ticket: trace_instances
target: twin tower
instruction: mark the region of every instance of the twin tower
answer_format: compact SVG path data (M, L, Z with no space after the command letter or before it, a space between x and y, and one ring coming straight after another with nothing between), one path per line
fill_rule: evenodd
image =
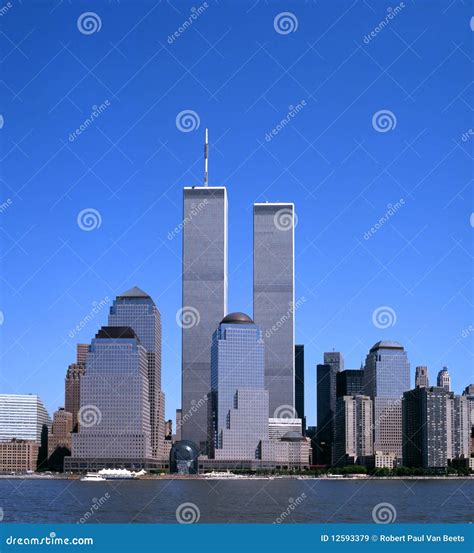
M184 188L182 299L182 439L193 441L204 452L207 445L207 410L204 404L211 389L211 347L213 334L228 311L228 208L227 191L225 187L200 186ZM261 327L265 344L265 387L269 393L269 418L278 418L280 413L295 412L294 346L295 342L294 317L294 235L295 222L294 205L290 203L254 203L253 219L253 321Z

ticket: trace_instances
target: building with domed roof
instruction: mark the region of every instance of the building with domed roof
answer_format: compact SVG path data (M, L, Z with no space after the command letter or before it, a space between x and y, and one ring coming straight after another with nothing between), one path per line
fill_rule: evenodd
M402 457L402 397L405 392L410 389L410 366L406 352L401 344L397 341L385 340L376 343L370 350L366 358L364 373L364 394L372 400L373 406L373 432L374 450L387 454L394 454L400 461Z

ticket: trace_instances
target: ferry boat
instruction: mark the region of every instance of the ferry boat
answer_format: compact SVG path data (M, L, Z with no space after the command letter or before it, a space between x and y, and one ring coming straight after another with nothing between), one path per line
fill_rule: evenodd
M214 470L208 473L204 473L203 476L207 479L244 479L247 477L244 475L236 474L232 473L229 471L214 471Z
M88 472L85 476L80 479L82 481L92 481L96 482L101 481L105 481L105 478L101 475L97 473L92 473Z

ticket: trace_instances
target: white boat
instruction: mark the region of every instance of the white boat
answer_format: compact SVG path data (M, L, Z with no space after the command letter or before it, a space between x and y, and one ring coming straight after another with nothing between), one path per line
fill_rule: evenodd
M79 480L84 481L96 481L94 482L101 481L105 481L105 478L101 475L97 473L87 473L87 474Z
M135 472L131 471L127 469L103 469L99 471L99 475L103 477L106 480L113 480L122 479L120 480L127 479L125 480L137 479L146 474L146 471L142 470Z
M234 474L229 471L212 471L209 473L204 473L203 476L208 479L245 479L246 475Z

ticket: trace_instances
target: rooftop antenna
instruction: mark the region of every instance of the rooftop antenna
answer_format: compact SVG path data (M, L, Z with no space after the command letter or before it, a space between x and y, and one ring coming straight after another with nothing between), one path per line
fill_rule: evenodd
M208 138L208 128L206 128L205 131L205 135L204 156L204 186L207 187L208 185L208 155L209 151Z

